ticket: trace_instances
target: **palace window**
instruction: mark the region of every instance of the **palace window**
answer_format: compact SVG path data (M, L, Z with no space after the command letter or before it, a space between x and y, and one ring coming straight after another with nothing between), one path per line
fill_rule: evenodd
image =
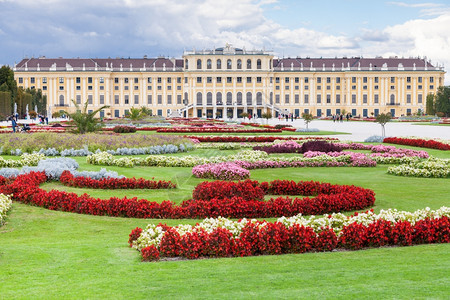
M212 64L211 59L208 59L207 62L207 69L212 69Z
M261 69L261 59L258 59L257 62L257 69Z
M241 59L238 59L237 62L237 69L242 69L242 63Z
M252 64L250 59L247 59L247 69L251 69L252 68Z
M219 59L217 59L216 63L216 67L217 69L221 69L221 60Z
M202 67L202 63L201 59L197 59L197 69L201 69Z

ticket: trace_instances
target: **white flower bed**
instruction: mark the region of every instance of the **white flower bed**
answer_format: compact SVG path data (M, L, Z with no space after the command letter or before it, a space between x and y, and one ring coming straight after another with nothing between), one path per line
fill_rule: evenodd
M12 203L12 201L8 195L0 194L0 226L3 225L4 222L6 217L7 212L11 209Z
M4 168L5 167L9 168L13 168L25 166L36 166L39 162L41 160L45 159L45 155L37 153L33 153L35 154L22 154L19 160L6 160L2 157L0 157L0 168Z
M450 176L450 159L439 159L431 156L428 160L423 161L413 162L409 164L401 164L403 165L389 167L387 173L400 176L423 177L430 177L445 178Z
M338 237L343 227L355 222L366 226L380 219L386 220L395 223L401 221L408 221L413 225L420 220L428 218L440 218L444 216L450 217L450 207L442 207L436 211L429 208L418 210L414 212L400 211L394 209L385 210L381 210L378 215L370 211L366 213L360 213L355 216L349 217L341 213L334 213L330 215L304 217L300 214L289 218L281 217L277 221L282 223L288 228L293 225L297 224L312 228L317 234L325 227L333 228ZM217 218L208 218L196 225L179 225L174 228L181 236L189 232L194 232L202 229L209 233L214 231L217 228L226 228L232 233L234 238L238 238L248 220L233 221L226 218L219 217ZM163 227L153 224L149 224L142 232L138 239L134 241L132 247L140 250L146 247L153 245L158 248L164 233ZM261 228L268 222L264 221L259 224ZM249 221L256 223L258 221L253 219Z

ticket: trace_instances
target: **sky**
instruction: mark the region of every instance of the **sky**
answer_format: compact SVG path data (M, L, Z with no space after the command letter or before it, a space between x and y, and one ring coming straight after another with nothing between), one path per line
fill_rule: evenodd
M227 43L240 48L272 51L276 57L331 57L354 56L373 57L377 56L426 57L434 65L444 66L447 72L450 68L450 0L399 1L335 0L308 1L298 0L103 0L0 0L0 65L12 65L26 57L78 57L89 58L161 56L181 58L183 51L209 49L223 46ZM450 85L450 75L446 75L445 85Z

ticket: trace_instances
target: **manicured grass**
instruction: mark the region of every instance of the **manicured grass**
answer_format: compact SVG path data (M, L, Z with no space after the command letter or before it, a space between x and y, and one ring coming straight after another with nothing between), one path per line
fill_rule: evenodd
M416 123L411 123L414 125L422 125L437 126L450 126L450 124L441 124L437 123L425 122L420 122Z
M44 298L72 299L89 298L163 298L167 299L188 298L261 298L265 299L282 298L405 298L448 298L450 258L450 244L383 248L349 252L315 253L291 255L142 263L138 252L127 245L128 235L135 226L143 228L148 224L163 222L173 226L182 223L194 224L200 220L150 220L102 217L52 211L15 202L5 225L0 228L0 299L21 298L25 299ZM386 174L387 166L381 165L373 168L298 168L251 170L251 180L268 181L276 179L313 180L338 184L352 184L372 189L376 192L376 210L392 208L411 211L428 206L434 210L444 205L449 206L450 180L400 177ZM105 167L128 177L140 177L170 180L178 184L178 188L174 190L98 190L69 188L56 183L47 183L41 186L47 189L55 188L88 193L96 197L106 198L125 195L129 197L136 196L156 201L169 199L178 203L190 197L193 187L203 180L192 177L190 168L135 167L131 168ZM206 156L235 153L230 151L203 149L188 154ZM77 157L81 170L100 170L100 166L87 165L85 157ZM424 149L436 156L450 159L450 151Z
M313 253L308 254L163 262L155 263L141 263L137 252L126 245L127 237L132 228L159 221L90 216L51 211L15 203L8 223L0 229L1 249L0 271L1 293L3 299L21 298L25 299L36 298L78 298L146 298L170 299L185 298L333 298L384 298L444 298L448 295L450 259L450 244L374 249L351 252ZM174 225L184 220L168 220L167 224Z

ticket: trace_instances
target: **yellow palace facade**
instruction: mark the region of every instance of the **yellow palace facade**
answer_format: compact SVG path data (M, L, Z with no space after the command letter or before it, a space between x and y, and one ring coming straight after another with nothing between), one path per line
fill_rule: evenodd
M249 51L228 46L212 50L185 51L181 59L157 58L126 59L122 58L93 59L39 58L24 59L14 67L15 77L19 87L41 89L47 95L48 111L75 110L72 100L80 104L88 103L88 109L93 110L105 105L111 106L100 112L100 116L122 117L133 107L147 107L155 114L167 116L230 118L237 119L243 111L260 118L263 112L271 112L274 117L281 113L299 116L305 111L321 117L350 112L354 116L367 117L388 111L394 116L412 114L425 109L426 95L436 93L438 87L444 84L444 71L442 67L434 66L424 58L364 58L360 57L322 58L299 57L293 58L276 58L268 51Z

